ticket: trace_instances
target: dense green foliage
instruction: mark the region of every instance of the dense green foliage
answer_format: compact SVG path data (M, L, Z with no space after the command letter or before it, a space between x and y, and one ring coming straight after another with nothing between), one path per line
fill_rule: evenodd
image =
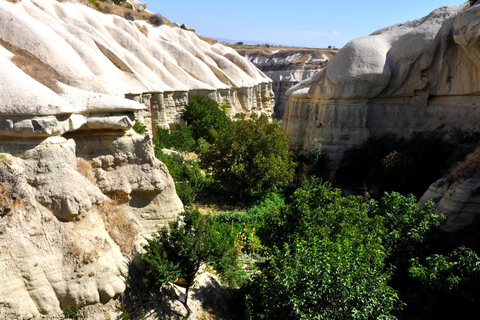
M432 255L425 258L424 264L420 263L419 258L416 258L411 261L410 273L424 284L432 289L441 293L454 293L457 295L461 295L466 299L480 299L480 294L477 289L480 284L480 257L470 249L464 247L460 247L455 250L446 256L437 254Z
M382 244L387 232L382 217L368 215L370 203L365 203L361 197L343 197L340 190L334 189L328 184L314 179L295 191L288 204L267 214L263 228L259 232L264 243L272 248L269 252L268 259L259 267L262 271L255 279L252 289L249 308L252 318L267 319L394 319L393 312L402 305L395 291L387 283L393 271L384 263L388 252Z
M189 127L182 124L175 124L171 130L166 129L162 128L157 128L157 136L154 140L154 143L157 148L161 148L172 149L179 151L183 151L190 152L194 151L196 146L196 142L192 135L192 129Z
M431 202L426 203L423 211L417 206L417 200L413 195L405 196L395 192L390 193L385 193L379 201L370 201L369 216L380 216L384 218L384 224L387 231L383 238L383 245L387 248L390 259L397 266L401 263L406 263L410 258L418 256L425 250L425 245L430 235L439 228L445 220L445 215L434 214L434 204Z
M215 140L208 150L200 155L202 165L224 186L235 193L240 199L245 195L253 196L265 194L277 187L283 186L292 181L294 172L295 164L288 149L289 138L284 130L276 121L270 122L266 116L257 116L253 115L251 119L240 117L231 124L228 131L221 131L215 136Z
M187 206L191 205L195 201L197 194L209 184L208 178L203 175L200 169L198 162L193 160L187 160L179 154L173 153L170 155L164 153L156 146L155 151L156 157L166 165L175 182L176 191L183 204Z
M231 121L226 112L225 107L223 108L213 99L203 96L197 96L192 99L185 107L184 111L182 113L182 119L186 122L192 133L192 137L196 140L203 138L209 143L213 143L215 139L215 134L224 130L230 125Z
M426 296L426 300L432 304L432 319L470 319L473 315L477 313L480 306L480 295L478 288L480 285L480 258L473 250L463 247L459 247L447 255L435 254L422 259L418 258L412 259L409 271L411 275L419 281L423 292Z

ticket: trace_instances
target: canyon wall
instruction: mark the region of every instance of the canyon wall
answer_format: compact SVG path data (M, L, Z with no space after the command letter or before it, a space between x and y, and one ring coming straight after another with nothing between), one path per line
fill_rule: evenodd
M311 139L320 139L334 172L338 166L346 149L360 144L369 137L377 137L387 132L392 132L402 137L407 137L414 131L461 128L466 131L477 131L480 118L480 83L479 72L480 62L478 44L480 37L479 20L480 6L459 5L439 8L423 18L379 30L368 36L352 40L341 49L322 71L288 90L289 97L282 124L292 138L292 145L297 148L308 148Z
M285 106L288 100L286 93L291 87L308 78L324 68L329 60L336 54L337 50L282 47L271 47L239 46L237 45L233 47L238 53L248 59L267 76L273 81L272 87L275 97L275 102L274 117L280 121L283 117Z
M155 27L143 21L130 21L115 15L104 14L73 1L38 0L0 1L0 154L0 314L0 319L31 319L60 317L65 306L108 305L125 290L128 270L138 253L143 238L175 218L184 208L175 191L174 183L165 165L155 158L150 133L145 136L135 133L132 129L136 116L150 128L165 127L176 121L183 106L192 97L199 94L209 95L218 101L231 103L231 113L242 112L273 113L273 95L270 80L232 49L201 40L192 32L164 25Z

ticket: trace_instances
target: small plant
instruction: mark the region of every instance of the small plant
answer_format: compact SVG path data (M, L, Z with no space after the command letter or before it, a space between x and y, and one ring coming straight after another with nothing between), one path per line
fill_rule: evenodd
M135 123L132 128L133 128L134 131L139 134L144 134L148 132L148 130L146 126L138 121L139 120L135 120Z
M198 193L207 185L207 181L201 171L198 163L191 160L185 160L181 155L174 153L170 155L164 153L159 149L157 147L155 152L158 159L166 165L175 182L176 191L183 204L187 206L191 205L195 200Z
M101 10L102 8L100 4L100 3L95 0L90 0L88 1L98 9L96 10Z
M65 319L81 320L85 320L88 319L88 315L86 311L82 310L77 306L71 307L73 306L65 306L67 307L63 308L63 314Z

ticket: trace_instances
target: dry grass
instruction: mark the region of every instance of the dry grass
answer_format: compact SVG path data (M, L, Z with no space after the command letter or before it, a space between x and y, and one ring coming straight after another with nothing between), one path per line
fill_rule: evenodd
M218 41L214 39L209 37L201 36L199 35L198 37L204 41L212 45L218 43Z
M99 211L101 215L108 233L115 243L120 247L121 251L125 256L130 257L132 256L136 241L139 234L139 226L128 214L122 206L116 200L110 200L105 202L100 206Z
M0 163L0 217L10 216L16 209L21 207L24 208L27 203L27 196L25 191L22 187L19 179L19 175L12 169L4 163Z
M105 251L111 248L106 240L98 237L93 238L88 244L85 243L85 239L77 234L76 233L77 237L74 237L72 233L64 235L64 240L66 244L66 251L68 255L73 263L80 263L87 264L95 262L100 256L100 252Z
M57 93L62 93L62 89L59 87L57 82L55 78L55 74L52 69L41 63L34 60L18 54L15 54L11 59L12 62L23 71L38 82L39 82L53 91Z
M147 37L148 37L148 30L146 26L142 26L137 23L135 23L135 24L139 31Z
M94 183L96 182L93 168L90 163L86 160L82 158L76 158L76 169L77 171L91 182Z
M464 161L460 162L456 165L450 170L449 178L449 182L455 182L459 181L463 179L467 179L476 176L480 176L480 147L477 147L474 152L470 153L465 159Z

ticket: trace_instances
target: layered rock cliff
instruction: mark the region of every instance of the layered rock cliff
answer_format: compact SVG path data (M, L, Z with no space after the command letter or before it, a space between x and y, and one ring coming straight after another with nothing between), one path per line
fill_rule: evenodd
M301 48L279 47L271 47L241 46L235 45L234 47L238 53L248 59L258 68L273 81L272 86L275 97L275 102L274 117L280 121L283 117L285 106L288 100L286 93L291 87L308 78L325 67L327 63L335 54L336 50Z
M360 144L371 136L378 136L390 131L402 137L407 137L414 131L420 131L440 129L448 130L459 127L468 132L478 130L480 94L478 40L480 36L479 22L480 6L459 5L439 8L424 18L382 29L368 36L353 40L338 52L325 69L289 90L290 97L285 110L283 123L295 147L308 147L310 141L315 138L320 139L329 158L331 169L336 170L346 148Z
M205 94L232 104L232 113L240 111L271 113L273 108L272 82L246 60L231 49L202 41L192 32L166 26L155 27L143 21L129 21L114 15L106 15L73 1L38 0L0 1L0 154L0 292L0 319L51 318L60 314L64 307L103 304L125 291L127 269L143 235L147 235L176 217L184 207L175 192L173 181L165 165L155 158L150 136L137 135L132 129L136 114L151 127L166 126L177 120L179 111L192 95Z

